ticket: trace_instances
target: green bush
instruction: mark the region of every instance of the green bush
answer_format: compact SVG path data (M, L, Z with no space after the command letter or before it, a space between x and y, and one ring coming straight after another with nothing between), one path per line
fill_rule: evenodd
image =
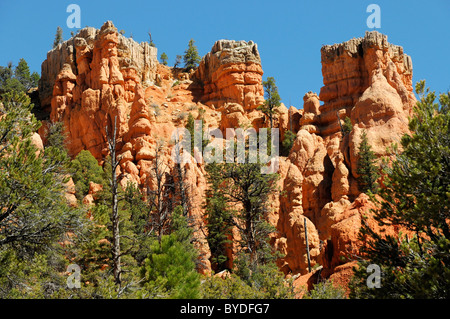
M88 194L89 188L89 183L94 182L100 184L105 184L105 177L104 172L102 168L98 163L94 156L90 152L86 150L82 150L75 158L70 164L72 172L72 178L74 182L76 191L76 198L81 199Z

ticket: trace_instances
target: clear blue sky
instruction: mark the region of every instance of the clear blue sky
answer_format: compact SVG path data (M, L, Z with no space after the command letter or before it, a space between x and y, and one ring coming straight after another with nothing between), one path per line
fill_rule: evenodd
M81 27L90 26L98 28L107 20L112 20L117 28L125 30L128 37L132 31L134 39L139 42L148 40L147 31L151 29L153 40L158 48L158 53L166 52L171 66L177 53L182 55L190 38L194 38L201 56L210 50L215 41L221 39L252 40L258 43L265 79L268 75L275 77L283 103L302 108L304 94L309 91L319 92L323 84L320 60L321 45L338 43L363 35L368 28L365 21L370 14L366 12L367 5L374 3L381 7L381 28L377 30L388 35L388 41L404 47L404 51L412 57L414 74L413 81L426 79L429 86L438 92L450 91L450 0L402 1L360 0L348 1L304 1L300 0L284 1L247 0L205 1L184 0L116 1L78 0L40 1L0 0L0 65L5 65L11 60L15 66L20 58L25 58L32 70L40 73L41 65L52 46L57 25L63 27L65 41L70 37L70 31L78 31L67 27L66 22L68 15L65 8L73 2L81 7Z

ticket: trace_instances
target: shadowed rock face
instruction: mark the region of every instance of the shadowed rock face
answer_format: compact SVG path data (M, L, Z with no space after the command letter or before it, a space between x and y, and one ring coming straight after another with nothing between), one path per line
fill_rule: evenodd
M48 108L51 122L64 121L70 155L75 156L83 149L89 150L101 163L107 154L105 127L112 128L115 118L117 124L120 183L133 182L142 189L155 190L156 180L153 171L156 156L167 167L162 182L180 184L171 153L171 134L175 128L185 126L188 113L196 117L202 114L204 128L220 128L224 134L226 128L253 127L257 129L268 126L261 112L255 108L264 102L261 61L256 44L252 42L223 40L217 41L195 71L188 73L159 64L157 60L157 49L145 43L140 44L119 34L113 24L108 21L100 29L84 28L74 37L50 51L42 65L42 75L39 87L41 105ZM269 198L270 212L266 217L278 230L272 237L272 244L285 256L278 260L279 267L287 274L307 274L307 263L305 225L306 221L312 267L320 263L329 274L346 261L346 256L358 253L357 231L361 223L361 215L369 212L373 205L358 189L356 167L361 131L366 130L372 148L379 157L386 155L385 148L408 131L408 117L415 102L412 90L412 63L401 47L387 43L387 36L375 32L367 32L364 38L352 39L346 42L322 47L321 51L323 79L324 84L319 95L313 92L305 93L303 110L281 106L275 116L274 125L282 130L291 129L297 135L289 155L280 159L278 191ZM200 253L198 270L206 274L211 271L209 246L206 241L204 200L207 187L204 163L188 163L183 166L184 174L183 181L190 198L190 214L195 222L196 245ZM354 128L350 134L343 137L338 119L343 120L346 115L351 119ZM230 245L229 257L236 251L236 245ZM43 128L40 133L45 141L45 133ZM86 198L85 203L92 203L92 198ZM164 146L158 150L162 140Z

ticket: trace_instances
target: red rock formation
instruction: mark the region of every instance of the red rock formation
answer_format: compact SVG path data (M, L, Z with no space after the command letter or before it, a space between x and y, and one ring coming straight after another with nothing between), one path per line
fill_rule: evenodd
M247 110L251 110L264 103L262 81L262 71L260 58L256 43L251 41L247 42L243 41L220 40L216 42L209 53L202 60L194 76L196 78L202 82L204 89L202 100L207 105L214 105L217 109L226 103L236 103L241 105Z
M318 263L324 266L323 276L329 276L334 272L344 272L347 279L351 267L340 266L359 255L360 244L358 237L362 215L370 215L370 211L374 206L365 195L359 191L356 181L356 166L361 133L363 129L367 131L369 143L380 158L386 155L386 147L393 142L398 142L401 136L408 132L407 121L415 101L412 91L412 70L411 59L403 52L402 48L388 43L387 37L376 32L367 32L364 38L354 39L340 44L322 47L322 70L324 78L324 85L319 96L312 92L305 93L303 113L300 118L297 136L287 161L280 165L281 188L284 192L278 201L277 222L278 236L274 240L275 246L286 255L279 263L281 269L287 273L306 274L304 229L301 224L305 216L312 225L307 227L313 264ZM349 117L354 125L352 132L343 138L338 118L343 120L345 115ZM399 230L387 229L393 234ZM376 223L370 222L376 228Z
M139 44L118 34L117 30L111 22L106 22L100 30L83 28L76 36L49 52L43 65L40 86L41 104L51 106L51 121L63 121L68 137L70 155L74 155L86 148L101 162L108 153L106 146L106 127L111 128L116 117L118 132L118 150L120 165L118 171L122 187L131 182L142 188L155 188L154 165L158 145L164 145L158 153L159 158L165 165L165 178L180 183L171 154L171 135L175 128L184 126L189 112L195 117L202 114L204 127L225 129L252 126L256 129L267 126L262 113L255 109L264 102L261 60L254 42L219 40L203 59L197 70L187 73L159 64L156 58L156 49L146 44ZM341 265L348 261L349 256L358 254L359 245L357 236L362 216L372 207L365 195L361 195L356 182L356 167L360 133L363 129L367 131L369 142L378 156L384 156L386 147L407 131L407 118L415 101L412 91L412 69L411 60L400 47L387 43L387 37L376 32L367 32L365 37L321 48L324 85L318 97L314 92L305 93L303 110L281 106L273 123L280 128L282 138L285 130L291 129L297 136L289 156L280 160L279 183L280 192L270 197L271 212L266 218L278 229L272 238L273 245L285 255L277 263L286 274L307 274L305 230L304 223L306 218L312 267L320 263L329 277L335 270L347 274L349 269ZM204 201L206 186L206 175L203 164L194 162L183 165L183 180L190 196L190 214L194 221L197 247L200 253L199 270L204 273L210 273L209 250L205 237ZM342 120L347 115L354 125L352 132L343 138L338 119ZM88 205L94 198L84 198Z

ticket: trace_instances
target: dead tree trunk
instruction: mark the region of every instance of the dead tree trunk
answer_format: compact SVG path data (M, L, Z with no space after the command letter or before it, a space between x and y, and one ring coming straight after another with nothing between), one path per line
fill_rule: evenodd
M310 273L311 271L310 252L309 249L308 235L307 228L307 222L305 217L304 219L305 236L306 244L307 257L308 263L308 269Z
M158 142L155 151L155 159L153 160L152 175L156 183L154 191L150 187L150 182L148 183L147 190L147 198L149 205L150 212L148 217L150 225L148 230L149 234L155 232L160 243L170 218L171 208L168 190L172 185L168 183L165 179L168 172L168 167L161 158L161 151L163 146L162 142Z
M110 182L112 198L112 212L111 216L112 228L112 250L113 272L115 284L119 286L120 290L121 280L121 275L122 271L121 266L120 233L120 222L118 206L118 185L116 173L116 170L119 165L119 161L117 161L116 156L116 136L117 132L116 121L116 116L114 122L114 126L112 134L112 137L109 136L108 131L108 127L106 127L107 139L108 146L110 157L111 171Z

